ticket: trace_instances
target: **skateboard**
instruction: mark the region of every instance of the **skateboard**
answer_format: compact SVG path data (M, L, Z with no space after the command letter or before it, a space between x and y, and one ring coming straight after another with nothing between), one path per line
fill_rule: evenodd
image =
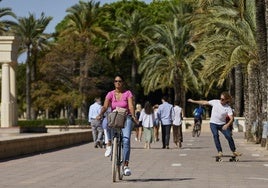
M225 157L229 157L229 162L238 162L239 160L238 156L230 155L225 155L223 156L219 157L221 156L216 156L216 162L223 162L223 158Z

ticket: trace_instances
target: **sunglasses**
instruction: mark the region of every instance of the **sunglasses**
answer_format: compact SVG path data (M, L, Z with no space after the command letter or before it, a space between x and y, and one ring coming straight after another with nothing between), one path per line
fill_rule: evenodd
M114 83L122 83L122 80L114 80Z
M224 98L220 98L221 101L225 101L225 99Z

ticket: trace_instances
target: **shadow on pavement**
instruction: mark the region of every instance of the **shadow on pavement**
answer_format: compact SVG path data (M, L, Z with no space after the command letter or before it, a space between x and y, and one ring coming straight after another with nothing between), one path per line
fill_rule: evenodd
M133 182L155 182L170 181L181 181L192 180L196 178L148 178L146 179L136 179L126 180L124 181Z

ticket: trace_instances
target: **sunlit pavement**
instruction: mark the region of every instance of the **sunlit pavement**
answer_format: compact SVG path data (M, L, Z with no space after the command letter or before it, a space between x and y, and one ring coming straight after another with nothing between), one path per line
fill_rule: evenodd
M205 126L200 137L192 137L189 129L184 134L183 148L179 149L175 148L171 136L170 149L162 149L161 141L152 144L152 149L143 149L144 143L136 142L133 134L131 142L132 146L130 164L132 175L128 177L124 177L123 180L112 184L111 171L111 163L110 158L104 158L105 149L95 148L93 143L85 144L60 150L42 153L21 158L5 160L0 163L1 172L0 177L0 187L24 188L55 187L65 188L68 187L78 188L83 187L141 187L159 188L174 187L192 188L199 187L224 188L228 187L243 188L250 188L254 187L259 188L268 186L268 151L258 145L247 143L244 139L244 133L234 133L237 150L243 153L239 162L229 162L229 157L224 157L222 162L215 162L216 151L211 134ZM222 135L220 136L225 155L231 155L226 139Z

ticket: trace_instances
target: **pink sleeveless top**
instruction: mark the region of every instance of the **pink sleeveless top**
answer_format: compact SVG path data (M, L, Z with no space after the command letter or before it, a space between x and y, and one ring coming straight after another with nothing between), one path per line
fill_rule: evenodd
M133 97L133 96L130 90L127 90L123 92L120 100L116 100L115 94L115 90L108 92L107 96L106 94L106 100L107 98L110 102L112 110L113 110L117 107L128 109L129 112L128 105L128 99Z

